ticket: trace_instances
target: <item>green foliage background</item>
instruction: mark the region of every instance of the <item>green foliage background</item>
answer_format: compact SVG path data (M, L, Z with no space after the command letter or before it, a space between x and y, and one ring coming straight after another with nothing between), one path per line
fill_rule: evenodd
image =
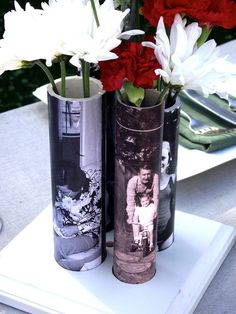
M3 73L0 77L0 112L8 110L22 106L38 101L31 93L39 86L48 82L46 77L42 70L37 67L32 67L34 68L22 70L10 71ZM224 30L219 28L215 28L210 36L213 38L220 44L225 42L236 38L236 28L232 30ZM0 0L0 35L2 39L4 28L4 22L3 18L5 13L10 10L14 8L14 0ZM54 65L51 69L54 77L60 77L58 65ZM40 8L41 0L29 0L30 4L36 7ZM18 3L24 8L27 1L26 1L18 0ZM73 69L69 69L68 74L72 73ZM43 0L46 2L48 0Z

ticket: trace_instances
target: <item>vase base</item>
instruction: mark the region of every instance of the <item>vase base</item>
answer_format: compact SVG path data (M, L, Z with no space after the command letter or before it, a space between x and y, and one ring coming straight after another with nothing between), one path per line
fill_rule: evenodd
M153 265L149 268L145 270L138 273L139 272L135 272L131 273L129 270L125 271L115 263L112 269L112 271L113 275L119 280L125 283L132 284L141 284L146 282L150 280L154 277L156 273L156 269L155 264ZM134 265L134 267L140 267L140 265ZM132 266L128 267L131 268L132 268Z
M86 252L82 252L75 254L68 256L70 257L58 259L55 257L56 262L62 267L69 270L74 271L85 271L93 269L97 267L102 263L101 250L100 248L92 248Z

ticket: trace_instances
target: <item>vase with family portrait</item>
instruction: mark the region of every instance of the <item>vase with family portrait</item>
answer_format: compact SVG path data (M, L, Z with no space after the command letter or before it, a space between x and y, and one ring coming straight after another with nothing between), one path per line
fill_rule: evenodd
M48 87L49 129L51 168L52 201L53 215L54 257L58 264L69 270L80 271L92 269L101 264L106 256L105 244L104 211L104 173L105 163L104 156L103 115L103 98L104 94L100 81L90 77L90 90L91 96L83 99L82 77L67 77L66 82L66 97L60 96L54 92L51 86ZM60 91L60 80L56 85Z
M158 103L159 92L151 89L145 91L145 97L141 107L135 107L117 97L116 112L115 161L115 197L114 204L115 208L114 227L114 240L113 273L118 279L124 282L134 284L146 282L154 276L156 271L157 220L157 213L159 197L160 166L161 162L162 140L164 109L164 103Z
M159 251L166 249L171 246L174 240L174 231L175 213L176 191L177 170L178 150L179 121L180 115L180 101L178 97L174 103L165 102L164 119L163 135L162 152L161 170L160 181L160 194L159 203L157 237L157 243Z

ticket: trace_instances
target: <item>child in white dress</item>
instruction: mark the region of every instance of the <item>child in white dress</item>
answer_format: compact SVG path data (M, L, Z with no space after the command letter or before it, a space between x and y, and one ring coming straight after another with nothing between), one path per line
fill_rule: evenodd
M133 217L133 223L134 241L136 244L140 244L142 236L141 231L146 230L149 232L150 236L150 241L149 246L150 252L153 248L153 236L154 224L154 220L157 216L157 209L153 202L151 202L151 198L150 198L149 194L144 193L139 196L140 205L142 206L135 206L134 216Z

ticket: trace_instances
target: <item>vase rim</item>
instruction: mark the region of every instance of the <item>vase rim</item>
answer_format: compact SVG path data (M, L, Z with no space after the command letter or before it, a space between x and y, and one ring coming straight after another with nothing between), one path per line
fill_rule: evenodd
M164 101L159 102L151 106L145 107L140 107L133 105L135 106L131 106L127 104L123 101L121 99L119 95L120 94L117 94L117 98L120 103L125 106L129 108L137 109L138 110L142 110L147 109L147 110L155 107L163 105ZM151 93L159 94L159 92L157 90L153 89L145 89L145 92L153 92Z
M65 97L58 94L53 91L52 86L51 84L48 84L47 89L47 93L61 100L73 101L78 100L85 102L87 101L91 101L91 99L93 99L100 98L105 92L103 89L103 87L101 81L95 78L91 77L88 79L93 83L98 86L99 92L89 97L83 98L85 97ZM66 77L66 81L71 81L75 80L83 82L82 81L82 77L77 75L73 75L75 76L68 76ZM59 78L55 80L56 85L59 85L61 78Z
M165 112L170 112L177 109L180 109L181 105L181 101L180 100L178 96L174 104L171 106L164 109Z

